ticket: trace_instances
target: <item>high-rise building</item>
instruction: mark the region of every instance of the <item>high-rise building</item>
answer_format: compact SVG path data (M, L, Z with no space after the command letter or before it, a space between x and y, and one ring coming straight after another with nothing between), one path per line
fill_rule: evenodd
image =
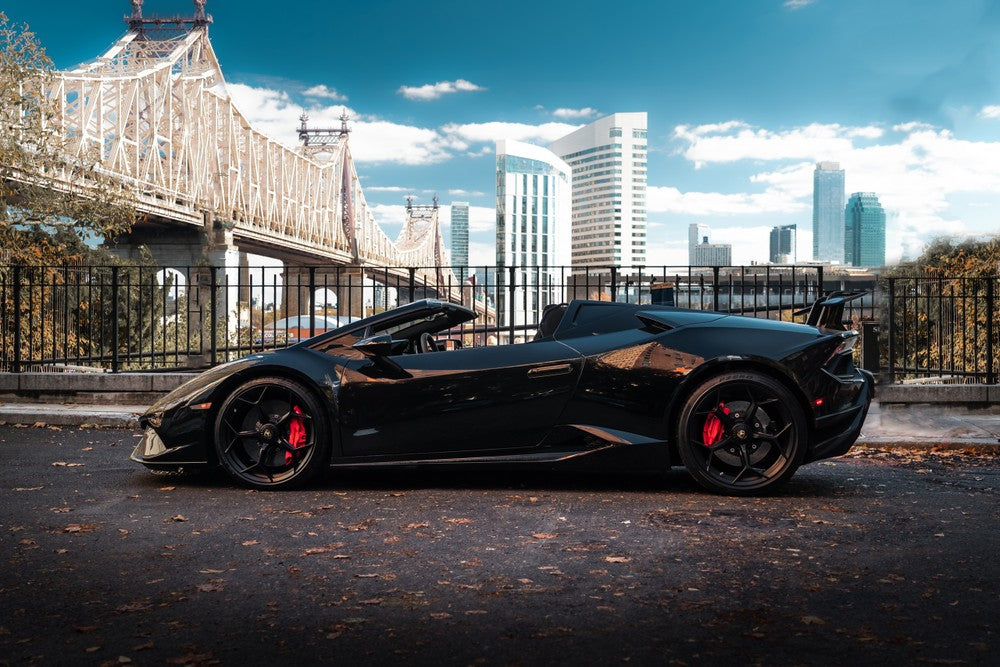
M797 260L796 254L797 234L797 224L786 225L773 227L770 233L770 244L769 261L774 264L794 264Z
M689 224L688 239L689 261L689 265L697 265L695 252L695 248L701 243L703 238L707 238L711 232L707 225L695 223Z
M572 167L572 263L574 267L600 265L628 266L646 264L647 113L643 112L613 114L595 121L550 144L548 148Z
M509 267L516 267L513 298L505 284L497 290L497 321L500 326L537 324L536 317L547 304L563 302L562 267L570 263L571 221L571 169L564 161L545 148L512 140L501 140L496 143L497 177L496 224L496 256L498 272L509 281ZM511 298L518 305L513 313L509 313Z
M859 192L851 195L845 209L844 253L845 263L856 266L873 267L885 266L885 213L875 193L867 192Z
M843 263L844 241L845 173L837 162L819 162L814 171L813 214L813 260Z
M451 252L451 262L454 268L468 268L469 238L469 202L452 202L450 218Z

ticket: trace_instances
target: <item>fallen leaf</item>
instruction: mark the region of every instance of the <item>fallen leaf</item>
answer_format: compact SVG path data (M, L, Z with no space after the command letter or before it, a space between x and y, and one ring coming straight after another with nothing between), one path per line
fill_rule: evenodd
M14 489L14 490L18 492L27 491L33 491L40 490L44 487L40 486L36 486L38 487L18 487Z
M224 585L220 582L210 582L196 585L195 589L200 592L215 592L224 590Z
M824 625L825 621L819 617L811 615L801 617L801 622L806 625Z
M451 614L446 612L441 612L437 613L431 613L430 616L432 619L439 620L443 620L449 618L451 618Z
M100 650L102 648L99 646L91 646L84 649L86 653L92 653Z
M171 521L178 522L185 522L189 520L188 518L180 514L176 514L176 515L171 516L169 520Z
M536 539L552 539L557 537L557 534L551 533L532 533L532 537Z
M64 528L64 532L71 533L92 532L97 527L93 524L69 524Z
M603 559L607 562L612 563L627 563L631 561L630 557L622 556L607 556Z
M472 519L464 518L450 518L445 520L445 522L455 524L463 525L470 524L474 521Z
M255 540L247 540L242 542L241 543L242 546L253 546L259 544L259 541Z
M359 604L366 605L379 605L383 602L383 598L373 598L359 601Z
M161 487L157 490L162 491L170 491L175 490L176 487L172 486L164 486L166 487Z
M79 463L70 463L63 461L55 461L50 464L51 466L56 467L81 467L85 464Z

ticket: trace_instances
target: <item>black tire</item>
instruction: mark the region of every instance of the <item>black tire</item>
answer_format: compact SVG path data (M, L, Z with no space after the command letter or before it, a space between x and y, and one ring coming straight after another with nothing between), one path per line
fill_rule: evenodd
M681 410L677 434L678 449L685 466L694 479L707 490L728 495L755 495L772 491L788 481L803 461L808 441L807 423L800 404L786 387L771 377L753 372L731 372L706 380L694 390Z
M253 488L270 490L300 488L328 467L331 448L330 427L321 403L314 393L298 382L279 377L264 377L241 384L226 398L216 417L214 439L215 450L222 468L237 482Z

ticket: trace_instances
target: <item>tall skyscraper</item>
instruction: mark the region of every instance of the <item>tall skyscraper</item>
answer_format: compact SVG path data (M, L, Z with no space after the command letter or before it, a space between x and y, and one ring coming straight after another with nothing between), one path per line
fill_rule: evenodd
M695 248L706 238L710 235L710 230L707 225L695 223L691 223L689 226L688 238L689 260L689 265L697 265Z
M837 162L819 162L814 172L813 213L813 259L819 261L844 262L844 214L845 200L844 171Z
M511 296L505 284L498 290L496 306L499 326L537 324L534 318L546 305L564 301L560 267L570 263L571 221L571 168L546 148L511 140L501 140L496 143L497 174L496 229L496 257L500 282L509 279L509 267L517 267L513 300L518 306L513 313L509 313Z
M794 264L797 260L796 254L797 234L797 225L791 224L792 225L777 226L773 227L770 233L770 244L769 261L774 264Z
M548 148L572 167L572 263L574 267L591 265L624 266L646 264L647 113L643 112L613 114L595 121L550 144Z
M845 263L856 266L873 267L885 266L885 213L875 193L867 192L859 192L851 195L845 210L845 243L844 247Z
M451 261L453 266L457 268L468 267L469 239L469 202L452 202L450 220L451 250Z

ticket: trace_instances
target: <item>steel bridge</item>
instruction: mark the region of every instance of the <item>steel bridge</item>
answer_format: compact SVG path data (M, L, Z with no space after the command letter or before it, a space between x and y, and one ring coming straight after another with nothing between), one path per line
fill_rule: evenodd
M115 177L134 194L141 219L136 232L140 240L142 226L154 228L144 238L215 238L240 249L285 260L287 264L375 267L382 276L387 267L419 267L416 278L426 285L460 285L448 266L436 207L409 207L400 237L392 241L376 222L361 185L351 153L346 116L337 130L310 129L303 115L299 132L302 145L295 151L256 129L234 104L209 37L210 16L205 13L204 0L196 0L194 17L143 18L141 0L133 0L126 33L97 59L54 74L48 95L59 100L63 127L72 152L78 160L97 160L101 171ZM406 269L390 269L390 274L412 279Z

